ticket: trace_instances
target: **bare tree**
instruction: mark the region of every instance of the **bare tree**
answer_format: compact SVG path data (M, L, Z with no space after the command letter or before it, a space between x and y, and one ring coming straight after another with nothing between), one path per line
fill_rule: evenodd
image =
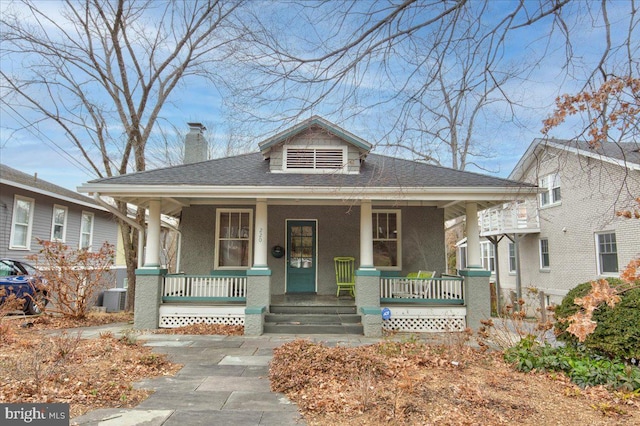
M77 149L98 178L145 170L147 145L164 106L180 83L195 77L207 78L214 86L220 82L220 66L232 53L232 44L241 34L241 27L236 18L236 12L241 2L205 0L155 2L150 0L104 0L64 1L61 10L52 10L52 3L23 0L7 5L0 20L3 66L0 72L3 108L30 110L34 118L31 127L43 121L55 122ZM138 235L125 221L120 221L123 236L131 296L128 310L133 308ZM144 209L138 208L136 220L143 225L145 218ZM126 202L118 202L118 208L123 215L127 214ZM3 64L14 64L12 71Z
M380 146L398 150L413 158L463 169L490 152L480 142L492 136L497 128L479 129L478 122L518 122L518 110L528 104L514 93L513 87L526 81L547 57L554 57L546 64L555 70L552 78L586 87L598 78L602 71L615 69L627 76L638 71L638 16L635 2L615 3L615 13L610 13L612 1L574 2L567 0L516 1L510 2L450 0L440 1L380 1L366 2L350 1L287 2L287 14L262 6L251 23L253 48L244 59L246 71L241 77L253 84L242 91L240 110L253 119L288 124L303 115L320 113L337 117L337 121L363 116ZM598 29L598 43L589 43L591 58L582 57L585 30ZM264 37L272 25L287 30ZM537 106L549 109L552 100ZM290 32L297 32L299 36L293 40ZM276 100L280 108L270 108Z

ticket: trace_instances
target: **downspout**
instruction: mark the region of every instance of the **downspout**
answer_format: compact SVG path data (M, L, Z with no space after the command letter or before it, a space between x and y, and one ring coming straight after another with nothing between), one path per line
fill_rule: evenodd
M138 230L139 234L138 249L138 268L142 268L143 257L142 255L144 252L144 234L145 228L134 220L123 214L118 210L100 198L100 193L95 193L93 199L100 205L106 209L117 217L125 222L134 228Z

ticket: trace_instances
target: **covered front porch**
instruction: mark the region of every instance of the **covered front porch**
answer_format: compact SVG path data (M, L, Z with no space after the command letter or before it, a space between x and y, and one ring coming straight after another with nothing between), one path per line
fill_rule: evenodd
M380 279L380 311L387 310L382 322L382 329L405 332L432 332L463 331L466 326L466 311L462 277L451 277L427 279L418 279L402 277L385 277ZM159 328L172 328L198 323L244 325L246 302L246 277L230 276L223 277L176 275L166 275L164 279L163 301L159 311ZM347 295L343 296L310 294L287 294L283 295L272 295L268 310L265 314L264 333L311 334L363 334L362 317L357 311L355 299Z

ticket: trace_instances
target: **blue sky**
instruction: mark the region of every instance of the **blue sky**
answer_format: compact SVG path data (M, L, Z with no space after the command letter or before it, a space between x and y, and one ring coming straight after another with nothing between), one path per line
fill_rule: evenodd
M477 127L477 137L485 140L492 157L484 161L483 166L497 176L506 177L533 139L541 136L542 120L551 113L554 99L560 94L577 92L584 83L584 70L579 67L569 70L563 69L564 44L557 42L548 46L540 36L552 30L548 21L512 33L504 53L506 59L516 64L523 64L547 47L547 54L538 62L526 64L528 72L527 79L511 80L504 88L516 102L514 118L509 107L503 102L492 106ZM7 110L4 106L0 113L0 162L67 188L72 189L95 177L83 164L79 154L68 142L55 124L42 122L30 130L12 130L31 121L29 112L24 110ZM215 141L225 141L229 136L228 118L231 113L225 104L224 93L202 81L191 79L176 89L171 103L166 105L162 113L163 120L187 131L186 122L199 121L208 125ZM313 113L321 115L376 145L379 137L389 126L393 105L388 104L383 108L373 109L343 120L344 114L335 114L329 98L327 103L321 104L303 118ZM586 18L575 21L570 29L574 41L573 50L575 60L588 68L599 59L603 31ZM249 144L255 151L259 142L278 126L272 125L257 125L252 127ZM370 96L377 90L384 91L384 84L372 73L369 79L365 78L359 90L363 98ZM621 1L610 4L610 16L613 23L624 21L628 3ZM575 130L569 124L553 132L555 136L567 138L574 136ZM285 5L266 2L274 16ZM18 66L4 55L2 68ZM498 8L513 6L513 1L495 2ZM287 40L295 46L295 35L289 33ZM43 3L55 13L51 3ZM470 166L469 171L479 171ZM329 25L326 20L321 25Z

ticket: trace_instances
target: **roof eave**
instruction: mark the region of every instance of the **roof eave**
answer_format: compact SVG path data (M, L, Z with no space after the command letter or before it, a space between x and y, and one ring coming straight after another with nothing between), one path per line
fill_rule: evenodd
M176 185L171 186L159 185L116 185L94 184L89 183L79 187L79 192L105 195L115 197L131 197L146 198L169 197L186 197L197 198L201 197L248 198L259 198L270 197L300 199L343 199L347 197L351 199L376 199L425 200L429 199L438 200L463 200L468 201L492 199L499 200L507 196L537 194L538 188L531 186L501 187L356 187L312 186L275 186L271 187L259 186L198 186Z
M315 125L316 125L355 146L363 151L368 152L372 149L372 145L364 140L337 126L317 116L314 116L298 124L259 143L259 147L262 153L264 154L270 150L270 148L290 138Z
M89 201L85 201L63 195L32 186L23 184L16 182L0 178L0 184L4 184L49 197L62 201L102 211L108 211L101 206L96 204Z

